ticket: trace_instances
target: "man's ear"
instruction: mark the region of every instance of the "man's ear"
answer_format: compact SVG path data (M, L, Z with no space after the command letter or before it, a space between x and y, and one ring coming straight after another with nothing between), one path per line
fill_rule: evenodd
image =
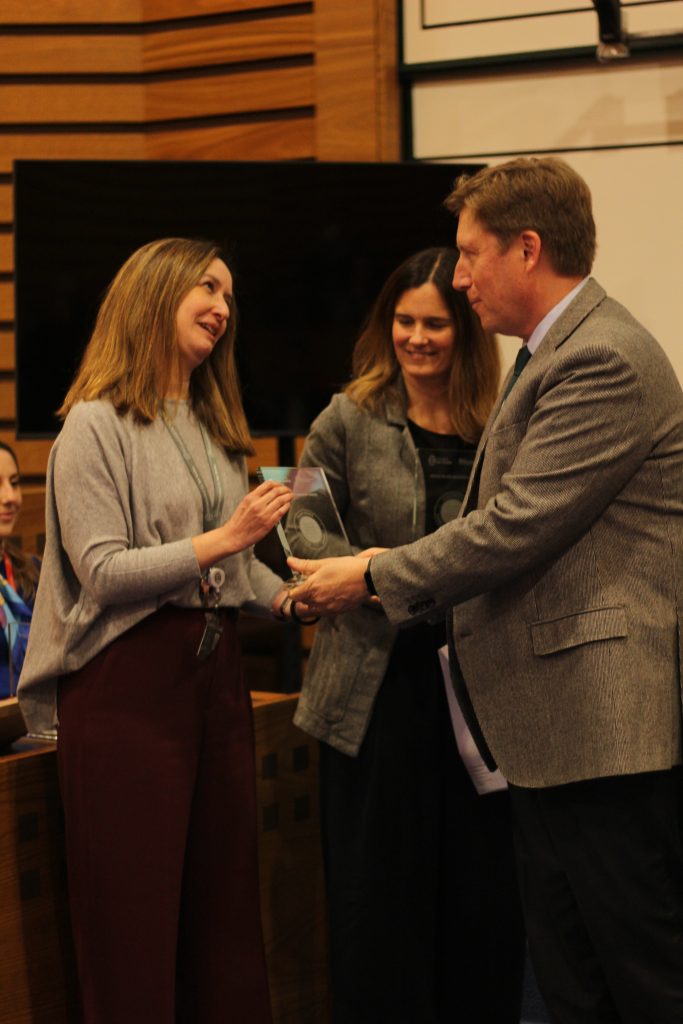
M528 229L521 233L522 248L525 266L527 270L534 269L540 261L542 248L542 242L539 234L535 231Z

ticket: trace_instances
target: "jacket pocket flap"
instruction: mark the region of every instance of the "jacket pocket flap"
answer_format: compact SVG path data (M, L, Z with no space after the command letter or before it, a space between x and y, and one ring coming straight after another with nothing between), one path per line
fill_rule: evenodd
M628 635L626 616L623 606L590 609L557 619L531 623L532 644L535 654L541 656L596 641L624 637Z

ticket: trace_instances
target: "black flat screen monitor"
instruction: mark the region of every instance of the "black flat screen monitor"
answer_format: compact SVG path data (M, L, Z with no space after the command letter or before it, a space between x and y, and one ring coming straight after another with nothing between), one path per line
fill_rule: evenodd
M306 433L312 419L349 378L352 346L385 277L405 258L423 247L454 244L455 223L442 205L458 173L477 169L471 165L250 162L41 161L16 161L14 173L17 400L17 434L23 438L53 437L60 426L55 416L78 365L106 286L131 252L150 240L171 235L214 239L224 247L233 276L238 313L237 358L247 418L253 435L293 436Z

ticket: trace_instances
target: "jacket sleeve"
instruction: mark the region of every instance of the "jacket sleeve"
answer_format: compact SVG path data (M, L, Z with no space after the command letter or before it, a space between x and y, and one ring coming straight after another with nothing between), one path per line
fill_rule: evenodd
M347 400L342 396L336 394L325 410L314 420L304 446L300 460L300 466L318 466L324 469L329 485L342 520L344 520L349 500L346 427L342 413L343 403Z
M527 422L510 422L502 412L490 431L483 457L482 486L489 477L496 493L481 507L415 543L375 557L372 575L391 623L411 622L506 584L567 548L603 513L648 456L653 441L638 372L608 344L586 343L561 352L538 386L534 408Z
M129 492L130 485L125 463L124 448L125 441L114 413L95 402L79 404L71 411L60 435L54 461L54 488L63 548L82 587L101 606L140 601L168 592L198 577L199 569L190 538L138 549L132 545L133 528Z

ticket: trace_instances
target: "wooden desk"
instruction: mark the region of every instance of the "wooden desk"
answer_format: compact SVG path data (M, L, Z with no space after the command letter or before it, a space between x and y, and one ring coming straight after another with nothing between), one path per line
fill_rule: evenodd
M254 692L254 705L259 806L259 845L262 911L275 1024L326 1024L327 1004L325 917L319 838L317 775L317 744L291 725L295 696ZM62 821L54 745L0 757L0 1024L71 1024L77 1020L75 971L68 919Z

